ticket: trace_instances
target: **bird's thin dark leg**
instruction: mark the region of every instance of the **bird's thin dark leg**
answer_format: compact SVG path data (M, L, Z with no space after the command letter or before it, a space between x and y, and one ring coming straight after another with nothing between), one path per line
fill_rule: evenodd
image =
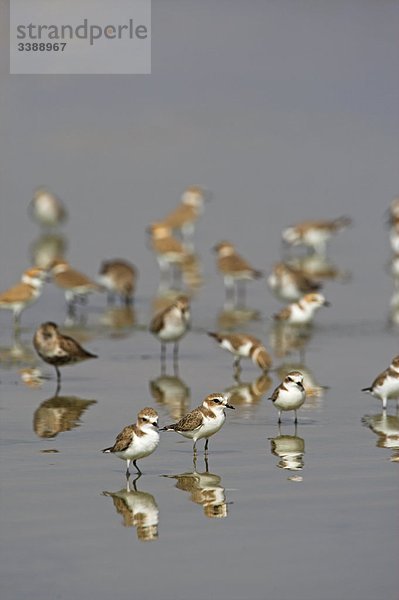
M297 424L297 412L295 409L294 413L295 411L295 418L294 423Z
M245 306L246 295L246 291L245 282L243 281L237 281L237 305L242 307Z
M279 415L278 418L278 423L281 424L281 411L279 411L278 414Z
M173 362L175 369L177 364L178 366L178 355L179 347L178 342L176 342L174 343L173 356Z
M137 464L136 460L133 460L133 465L134 465L136 469L138 474L141 475L142 475L142 471L139 468Z
M209 472L208 455L205 455L204 459L205 465L205 469L207 473Z
M162 342L161 345L161 370L163 374L165 371L166 353L166 344Z
M130 463L131 463L130 459L127 459L127 464L126 475L126 479L129 480L130 474Z
M206 438L205 447L204 445L204 449L205 455L208 451L208 448L209 438Z

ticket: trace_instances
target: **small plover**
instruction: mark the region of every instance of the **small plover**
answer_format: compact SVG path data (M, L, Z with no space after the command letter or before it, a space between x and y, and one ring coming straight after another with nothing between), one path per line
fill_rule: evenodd
M0 293L0 308L12 310L14 317L14 326L18 329L20 322L20 316L23 310L38 299L42 292L43 284L46 278L46 271L38 267L34 267L26 270L22 275L21 281L4 292Z
M244 299L244 287L239 287L241 282L244 286L244 281L250 281L261 278L264 273L252 267L236 250L233 244L227 241L222 241L215 245L213 249L217 254L217 268L221 275L223 276L226 294L226 298L230 300L234 297L234 289L237 285L237 300Z
M306 276L300 271L295 269L284 263L276 263L273 268L272 271L267 280L270 290L281 300L287 302L295 301L305 294L319 290L322 286L320 282L314 280Z
M303 382L303 376L301 372L297 371L290 371L282 382L274 391L270 398L273 402L274 406L278 409L279 416L277 421L281 424L281 415L282 411L290 411L294 410L295 414L295 423L297 423L297 411L303 404L306 398L306 394Z
M352 221L349 217L343 216L333 220L317 221L305 221L286 228L282 233L282 238L285 243L292 246L297 246L302 245L307 247L320 254L324 254L326 250L326 243L331 237L350 225Z
M44 227L55 227L64 222L67 218L67 212L61 200L54 194L44 187L41 187L36 190L28 208L31 218Z
M169 305L161 312L154 316L150 323L149 331L153 334L161 341L161 359L164 363L166 350L166 344L174 342L174 360L176 361L178 357L178 343L188 330L190 322L190 302L188 297L184 295L179 295L175 301Z
M76 340L71 337L61 334L57 325L53 322L45 322L38 327L33 338L33 345L38 355L47 363L53 366L56 370L58 389L60 384L61 378L59 367L75 364L91 358L98 358L96 355L84 349Z
M225 408L235 409L228 403L229 395L223 393L209 394L200 406L191 411L176 423L167 426L161 429L161 431L174 431L185 437L193 440L193 452L196 453L196 444L199 439L206 439L204 451L207 453L209 437L219 431L226 419Z
M391 398L399 398L399 355L393 358L389 367L378 375L373 382L370 387L363 388L361 391L370 392L373 396L382 400L384 411L387 406L387 400Z
M112 259L114 260L103 261L100 267L98 282L108 290L108 302L113 304L116 295L118 295L126 306L132 304L137 278L137 270L134 265L125 260L119 259Z
M329 303L321 293L309 293L304 296L298 301L287 306L273 316L275 320L284 322L289 324L296 325L308 324L312 321L317 310L323 306L329 306Z
M182 243L172 235L172 229L163 222L151 223L147 231L151 234L151 248L155 253L161 274L161 279L167 278L172 281L175 274L172 269L181 271L184 267L184 265L192 261L192 254L186 250Z
M77 300L86 300L87 295L97 291L101 291L101 287L87 276L71 268L68 262L62 259L56 259L51 266L51 276L54 283L63 290L65 294L65 299L69 307L72 311Z
M204 202L209 199L209 195L199 186L189 186L183 193L181 199L181 203L163 219L164 224L171 229L181 231L184 242L186 248L191 248L191 238L193 234L196 222L202 213L204 206Z
M136 423L125 427L118 435L113 446L103 449L102 452L115 454L119 458L127 461L126 477L129 478L130 474L130 465L132 462L139 476L142 473L137 464L137 460L148 456L153 453L159 444L158 421L158 414L153 408L145 407L138 413Z
M208 332L208 335L216 340L220 347L230 352L235 356L234 363L234 368L239 371L241 358L250 358L262 371L267 372L270 368L272 364L272 360L266 349L260 340L249 334Z

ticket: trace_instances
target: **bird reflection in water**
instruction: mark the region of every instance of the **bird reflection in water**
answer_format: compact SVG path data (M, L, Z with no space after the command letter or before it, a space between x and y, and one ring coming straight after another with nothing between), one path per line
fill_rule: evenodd
M228 515L228 504L225 494L225 489L221 484L221 476L209 472L208 461L205 456L205 471L201 473L197 471L196 458L193 459L194 471L175 475L165 475L165 477L177 480L175 487L189 493L191 501L202 506L206 517L211 518L226 518Z
M294 472L303 470L304 462L303 458L305 451L305 440L297 435L297 427L295 427L294 435L282 435L280 427L278 429L278 436L270 439L271 445L271 453L279 458L277 465L278 468ZM291 481L301 481L303 477L291 476L287 479Z
M101 325L106 326L109 337L116 338L122 338L136 325L137 319L135 309L130 305L125 306L109 306L103 313L100 318Z
M0 364L2 368L12 368L16 367L27 368L34 368L39 364L39 360L32 347L31 339L28 344L27 342L21 340L20 334L20 330L15 329L13 333L12 341L11 345L4 346L0 346Z
M277 358L283 358L288 355L298 351L300 361L304 363L306 347L310 340L312 335L312 328L309 326L300 326L287 324L280 322L274 322L270 330L269 337L270 345L274 353Z
M183 380L176 375L170 375L162 374L158 377L150 381L149 386L152 397L154 398L159 405L165 406L171 419L178 421L187 413L190 405L190 389Z
M130 484L129 480L126 481L126 487L116 492L110 492L104 491L103 495L112 498L116 512L122 516L122 523L124 527L135 527L137 532L137 536L140 541L153 541L158 539L159 510L154 497L150 493L139 491L137 489L136 483L140 475Z
M61 432L68 431L80 425L80 418L90 405L97 404L97 400L87 400L72 396L55 396L42 402L35 412L33 419L33 428L36 434L42 438L54 438Z
M390 449L394 451L391 457L391 461L395 462L399 461L399 415L388 415L386 411L381 412L383 413L372 415L365 415L362 419L363 426L366 426L378 436L376 447Z
M38 266L46 270L50 269L53 262L58 258L65 257L67 250L68 243L65 237L59 234L51 233L45 233L33 242L30 247L30 258L33 265Z
M350 281L352 276L350 271L340 269L332 263L324 256L317 254L312 254L308 255L291 257L285 263L293 269L302 273L307 278L319 280L334 280L342 283L346 283Z
M258 404L271 386L272 380L270 376L266 374L263 374L252 382L242 382L238 377L236 380L236 385L226 388L225 391L230 394L229 402L238 409L243 409ZM248 417L253 414L252 411L248 415Z
M240 327L251 321L261 321L261 313L254 309L247 307L242 307L238 308L228 302L223 305L223 306L217 316L217 329L228 331L234 330L235 328Z

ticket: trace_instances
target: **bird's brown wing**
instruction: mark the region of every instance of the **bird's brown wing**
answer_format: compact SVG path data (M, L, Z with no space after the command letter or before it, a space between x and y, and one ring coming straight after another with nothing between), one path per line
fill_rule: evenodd
M182 431L192 431L197 429L201 427L203 423L203 416L201 411L198 407L179 420L174 426L175 430Z
M74 339L68 336L60 336L59 342L59 346L62 352L62 353L66 354L71 357L76 356L76 359L91 358L97 358L97 356L91 353L86 350Z
M16 302L25 300L32 290L31 286L21 282L12 287L0 294L0 302Z
M129 425L124 428L118 435L116 439L115 443L110 452L120 452L124 451L128 447L131 442L132 438L135 434L135 425Z

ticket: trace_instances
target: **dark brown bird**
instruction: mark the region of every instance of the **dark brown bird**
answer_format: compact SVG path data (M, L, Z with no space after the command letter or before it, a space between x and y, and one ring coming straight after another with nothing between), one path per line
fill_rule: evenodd
M86 350L74 339L60 333L57 325L52 322L46 322L39 326L34 335L33 340L34 347L39 356L46 362L54 366L57 374L57 385L59 389L61 378L59 367L74 364L92 358L97 358L97 355L91 353Z

